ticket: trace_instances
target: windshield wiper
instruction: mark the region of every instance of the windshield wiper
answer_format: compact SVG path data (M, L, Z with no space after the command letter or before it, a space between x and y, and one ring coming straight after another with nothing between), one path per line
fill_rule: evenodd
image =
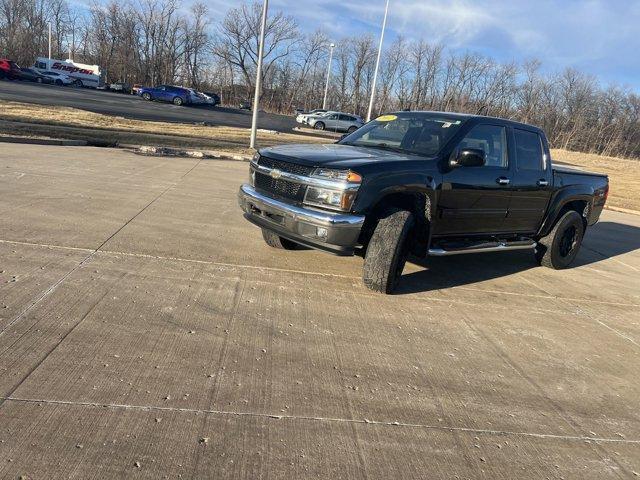
M386 143L378 143L376 144L371 144L363 145L361 146L366 146L374 148L378 148L383 150L392 151L400 153L416 154L415 153L405 149L399 147L395 147L390 145Z
M349 142L345 142L341 145L347 145L351 146L375 148L383 150L396 152L399 153L403 153L413 155L421 155L420 153L398 147L395 147L383 142L381 143L365 143Z

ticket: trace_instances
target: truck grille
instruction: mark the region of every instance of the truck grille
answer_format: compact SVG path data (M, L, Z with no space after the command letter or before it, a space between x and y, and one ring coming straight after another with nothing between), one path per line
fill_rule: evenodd
M265 192L281 197L299 202L303 202L306 191L306 187L300 184L281 179L275 179L262 173L256 172L255 177L255 187ZM265 157L260 157L258 164L267 168L276 169L289 173L306 176L311 174L314 168L312 167L290 163Z
M260 165L269 168L276 169L280 170L284 172L291 173L304 176L308 176L313 172L314 168L303 165L294 164L261 156L257 163Z

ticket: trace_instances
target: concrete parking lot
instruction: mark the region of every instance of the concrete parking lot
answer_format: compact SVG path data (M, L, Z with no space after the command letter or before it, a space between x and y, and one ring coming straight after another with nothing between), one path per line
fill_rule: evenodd
M189 123L206 122L211 125L247 128L251 126L251 112L232 108L197 106L193 107L185 106L179 107L168 103L158 102L147 102L136 96L84 88L63 87L18 81L0 81L0 99L10 101L41 104L54 107L63 106L76 108L96 113L119 116L130 119L152 121ZM283 132L289 132L297 125L293 116L289 116L266 113L260 113L258 127Z
M247 164L220 161L144 157L111 149L6 145L0 155L0 478L31 478L456 479L580 479L636 478L640 473L640 217L606 211L598 225L589 231L575 267L561 272L537 267L530 252L517 252L433 259L408 265L398 295L375 295L360 286L360 258L340 258L309 250L282 252L264 246L258 229L244 221L236 204L237 187L247 176Z

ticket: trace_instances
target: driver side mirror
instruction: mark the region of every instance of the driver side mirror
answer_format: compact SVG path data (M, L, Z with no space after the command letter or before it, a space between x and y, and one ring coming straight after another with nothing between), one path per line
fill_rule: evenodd
M338 143L348 136L350 134L346 134L346 133L342 135L341 135L337 141L334 143Z
M450 160L451 167L473 167L484 166L486 162L486 154L484 150L481 149L467 148L459 150L457 156L453 159Z

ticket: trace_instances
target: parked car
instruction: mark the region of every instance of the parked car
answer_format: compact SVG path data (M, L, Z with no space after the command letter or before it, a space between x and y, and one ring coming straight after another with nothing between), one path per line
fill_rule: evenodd
M155 87L144 87L139 90L139 93L142 98L149 101L154 100L159 101L170 102L178 106L189 104L191 100L191 95L188 89L182 87L163 85Z
M7 59L0 59L0 79L5 79L13 80L19 78L20 72L20 68L14 61Z
M195 89L189 88L184 89L188 91L189 97L189 103L193 105L209 105L209 97L204 94L204 93L196 91Z
M552 164L548 142L543 131L536 127L499 118L432 112L399 112L380 117L332 145L288 145L261 149L250 163L250 183L240 187L238 199L247 219L261 228L265 242L273 248L292 249L299 244L343 255L364 255L363 279L366 286L375 291L389 293L395 289L409 253L420 257L520 250L530 250L539 264L555 269L567 268L577 256L586 230L597 222L607 199L609 189L608 176L557 167Z
M362 118L356 115L339 112L328 112L321 115L315 115L307 117L307 124L311 127L317 130L327 130L337 132L345 132L352 133L365 124Z
M53 79L44 75L37 71L33 69L29 68L20 68L18 75L18 79L24 81L29 81L39 83L45 83L49 84L53 83Z
M52 80L52 83L59 86L73 85L77 85L77 80L65 74L49 71L41 71L40 73L46 77Z
M208 104L209 102L212 106L216 106L221 103L221 99L219 95L215 93L211 92L203 92L203 93L207 98L208 96Z
M238 108L241 110L251 110L252 106L252 103L249 101L243 101L242 103L241 101Z
M315 109L308 112L298 112L296 116L296 122L299 123L306 124L310 116L319 115L320 115L325 113L329 111L325 109Z
M130 94L131 92L131 85L125 82L114 82L109 85L109 89L112 91L119 93Z

